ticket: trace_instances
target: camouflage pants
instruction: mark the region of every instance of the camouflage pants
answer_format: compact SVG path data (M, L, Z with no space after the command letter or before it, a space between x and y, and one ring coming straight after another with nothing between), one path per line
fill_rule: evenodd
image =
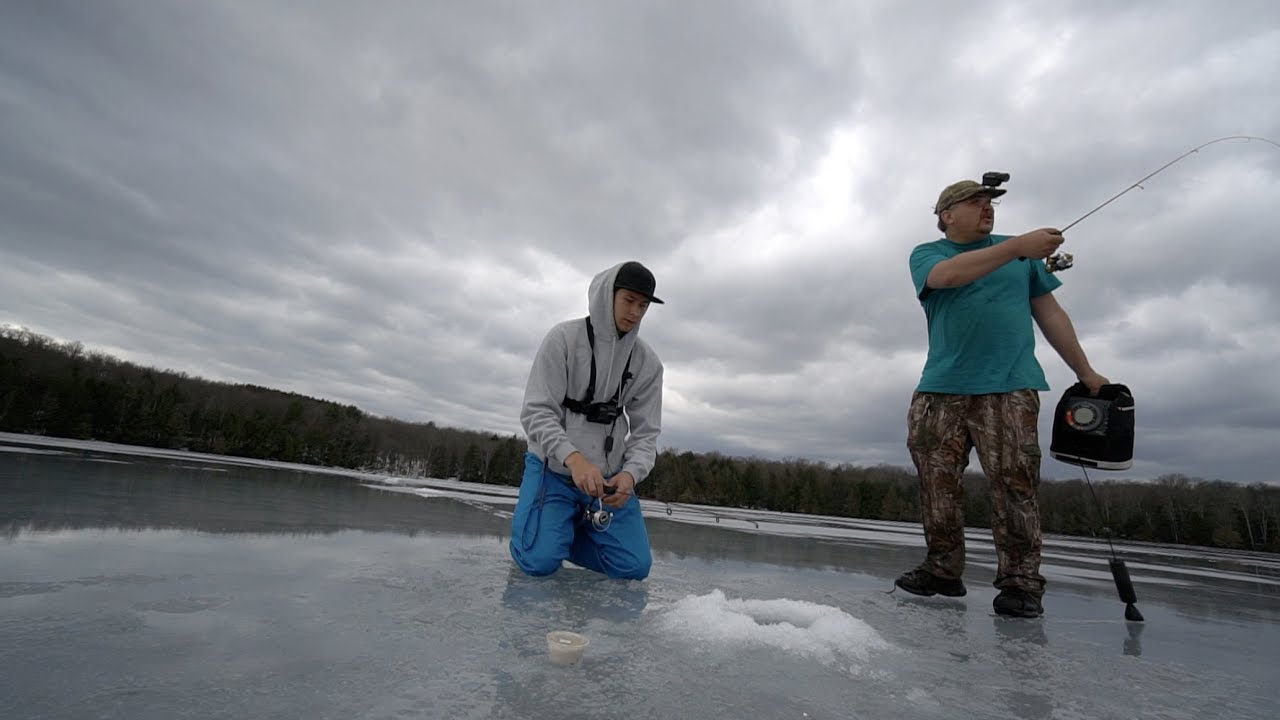
M1037 495L1041 455L1038 437L1039 393L1033 390L1021 390L1008 393L979 395L914 393L908 416L908 445L920 479L924 530L929 551L923 568L942 578L960 579L965 566L965 551L962 478L972 449L977 448L979 460L992 488L992 529L999 564L994 585L998 588L1016 588L1042 597L1045 581L1039 571L1042 543Z

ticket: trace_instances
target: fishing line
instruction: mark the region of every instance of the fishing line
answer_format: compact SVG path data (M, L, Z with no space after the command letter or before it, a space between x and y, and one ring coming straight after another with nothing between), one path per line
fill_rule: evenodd
M1084 466L1080 466L1099 516L1104 522L1104 529L1107 535L1107 540L1111 556L1113 560L1118 559L1116 555L1112 541L1109 513L1105 513L1088 476L1087 471Z

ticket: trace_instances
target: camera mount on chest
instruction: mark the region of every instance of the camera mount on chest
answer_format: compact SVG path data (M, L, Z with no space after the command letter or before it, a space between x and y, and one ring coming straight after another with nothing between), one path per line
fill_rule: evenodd
M566 394L561 404L570 411L583 415L588 422L609 425L614 423L624 409L621 400L624 386L632 377L630 366L633 353L629 355L618 388L608 401L600 402L593 402L595 391L597 373L594 350L594 331L589 317L585 318L588 341L591 351L591 359L589 381L585 396L580 400L572 399ZM606 453L612 449L612 435L606 439Z

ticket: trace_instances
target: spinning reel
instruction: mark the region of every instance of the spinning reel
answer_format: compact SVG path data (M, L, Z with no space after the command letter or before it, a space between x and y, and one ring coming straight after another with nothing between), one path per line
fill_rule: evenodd
M613 516L612 512L604 509L602 502L594 511L588 506L584 508L584 522L588 522L592 528L599 532L605 532L610 526Z
M589 524L597 532L606 532L610 526L614 516L612 511L605 509L602 498L596 498L594 510L590 501L582 507L581 523L585 525ZM606 484L604 488L604 495L612 495L616 492L616 488ZM572 481L566 478L566 484L572 485Z
M584 511L583 520L591 525L597 532L605 532L609 527L613 518L613 512L605 509L602 502L603 498L596 498L597 505L595 510L591 509L590 505L584 506ZM604 495L613 495L616 490L613 486L606 485L604 489Z
M1046 259L1046 268L1048 272L1052 273L1071 268L1073 265L1073 255L1069 253L1057 253Z

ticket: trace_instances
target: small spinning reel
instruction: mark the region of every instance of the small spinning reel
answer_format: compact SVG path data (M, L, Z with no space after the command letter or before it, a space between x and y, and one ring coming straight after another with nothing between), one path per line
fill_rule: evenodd
M584 517L597 532L605 532L609 527L613 518L613 513L604 509L601 507L592 511L589 507L584 509Z
M1073 266L1073 255L1069 253L1056 253L1046 259L1046 268L1048 272L1052 273L1068 269Z
M596 509L592 510L589 505L584 508L584 518L597 532L603 532L607 530L610 525L613 518L613 513L604 508L602 499L597 499L598 504ZM605 495L611 495L615 493L615 488L607 484L604 489Z

